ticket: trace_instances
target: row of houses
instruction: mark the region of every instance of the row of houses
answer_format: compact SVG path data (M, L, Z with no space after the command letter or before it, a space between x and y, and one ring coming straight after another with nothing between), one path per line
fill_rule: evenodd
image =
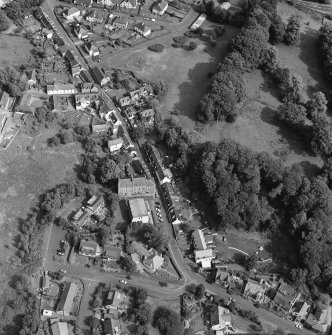
M204 269L211 268L211 264L212 260L216 257L215 250L213 249L214 245L214 240L213 235L205 235L202 229L196 229L192 234L192 240L194 249L194 253L196 264L198 264Z
M91 257L102 257L108 261L117 261L121 258L122 252L121 248L111 245L106 244L104 247L100 247L98 243L94 241L85 240L81 240L79 248L79 254L84 256Z
M109 140L107 143L110 153L114 154L123 149L126 150L132 150L134 147L134 145L127 135L123 135L123 136L113 139Z
M151 85L144 85L139 88L135 90L129 92L129 94L125 96L118 99L118 102L121 108L123 108L131 105L141 98L147 97L149 96L153 96L153 87L152 89Z

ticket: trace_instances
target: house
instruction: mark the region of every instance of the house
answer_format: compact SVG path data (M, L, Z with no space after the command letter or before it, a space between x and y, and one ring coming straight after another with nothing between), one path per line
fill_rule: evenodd
M138 23L134 26L134 30L145 37L149 36L151 33L151 28L146 25L144 24L146 23L141 22L139 23Z
M9 111L13 103L13 98L11 98L7 92L3 91L1 96L0 103L0 112L3 111Z
M124 7L128 9L135 9L137 6L137 0L125 0L120 3L120 7Z
M265 288L258 283L250 279L246 280L248 281L244 281L244 284L242 289L242 293L244 297L249 298L249 297L260 303L263 302L265 295Z
M93 42L89 41L89 42L85 44L85 49L90 56L95 57L99 55L100 54L99 49Z
M80 110L85 109L91 105L91 103L97 100L99 96L100 95L96 94L90 93L92 94L76 94L75 97L75 106L77 110Z
M42 277L41 280L41 289L44 291L48 291L49 289L50 284L50 280L48 276L46 275Z
M219 331L224 331L228 330L228 327L231 327L232 323L232 317L229 309L225 308L221 306L218 306L217 310L211 313L211 319L210 321L211 325L211 329L215 331L219 334ZM224 332L220 333L224 335Z
M77 91L76 87L72 84L56 84L52 85L47 85L47 93L48 95L65 94L73 94L77 93Z
M65 9L63 13L64 18L69 21L71 21L80 16L80 9L74 7L70 7L72 8Z
M71 66L71 72L73 77L76 77L80 75L81 70L82 70L80 65L75 65L77 66Z
M281 283L280 283L278 287L277 292L273 300L274 303L281 308L286 312L289 312L295 303L300 299L301 295L301 294L296 291L293 287L283 282Z
M138 89L133 91L132 91L129 93L131 100L136 100L140 98L140 90Z
M119 99L119 103L121 107L123 107L127 106L131 104L131 100L130 97L126 96L127 97L123 97Z
M96 10L92 12L87 16L86 15L86 20L92 23L97 23L101 24L103 22L104 18L103 13L99 11L96 11Z
M156 187L155 183L151 180L147 179L144 177L130 177L132 178L124 179L119 179L118 182L118 192L119 196L124 197L142 197L144 196L155 197Z
M292 314L296 319L298 322L307 318L308 312L311 306L310 304L309 304L305 301L297 301L294 305L292 310Z
M111 309L118 310L123 308L126 307L125 302L125 296L121 291L115 290L110 290L107 297L105 307Z
M105 203L104 202L104 198L101 196L93 195L87 202L85 206L87 210L91 212L91 214L98 213L100 213L104 208Z
M114 318L108 318L104 320L103 325L103 329L104 335L117 335L121 334L121 332L119 320L118 320Z
M321 305L317 305L313 310L313 311L309 316L305 322L305 324L307 327L320 334L325 334L330 324L329 323L329 315L328 317L329 310L327 306Z
M134 144L131 141L127 135L123 135L122 138L124 143L123 145L126 150L131 149L129 148L134 148Z
M153 94L153 90L151 86L150 85L146 85L144 84L143 86L139 88L140 94L142 96L146 96L151 95Z
M194 248L196 250L203 250L207 249L207 248L203 231L201 229L197 229L193 232L192 237Z
M106 260L117 261L121 256L121 248L116 247L109 245L105 245L103 251L103 255L102 253L103 258L108 259Z
M57 322L52 324L51 325L51 331L52 335L69 335L68 323L66 322Z
M180 218L180 211L176 208L171 208L168 212L168 217L172 224L174 225L178 225L182 223L182 220Z
M126 29L127 29L128 25L128 20L124 17L116 17L113 22L112 25L117 28Z
M113 153L119 150L123 147L123 139L121 138L116 138L118 139L110 140L108 142L108 147L111 153Z
M166 174L166 169L163 168L161 164L160 163L158 167L157 165L156 173L158 180L161 186L162 185L166 183L170 183L171 182L171 178L169 174Z
M97 3L102 5L113 6L114 4L115 3L111 0L97 0Z
M102 71L98 66L96 66L92 68L92 73L94 78L100 86L103 86L107 84L110 80L110 78L106 76L105 75Z
M81 86L81 93L98 93L98 88L94 85L96 84L88 82L86 83L82 83Z
M109 114L110 120L114 126L118 126L122 125L122 122L121 121L116 114L116 112L114 111Z
M92 241L81 240L79 250L79 254L82 255L91 257L95 257L100 256L101 252L99 245L96 242Z
M90 218L87 211L83 210L84 209L79 209L75 214L72 219L72 224L80 228L81 229L90 219Z
M33 99L32 94L28 93L25 93L21 95L16 106L15 110L20 113L29 113L34 114L36 106L35 108L33 104Z
M151 273L153 273L160 269L164 262L164 258L161 256L157 254L151 254L151 255L144 259L142 263L145 265L147 271Z
M76 29L75 27L75 31L74 29L76 35L78 39L84 39L88 38L88 33L85 29L81 27L77 27Z
M206 14L201 14L197 19L191 26L190 29L194 31L198 29L206 19L207 18Z
M149 217L147 208L144 199L140 198L134 198L136 199L131 199L128 201L131 219L131 223L137 222L141 222L145 224L149 222Z
M58 50L58 51L62 57L65 57L67 53L69 50L67 46L65 45L61 46Z
M143 258L148 258L151 254L142 244L135 241L132 241L130 245L133 251L138 255Z
M96 134L106 132L108 131L110 127L109 124L99 124L97 125L92 125L92 130L93 134Z
M59 303L58 304L56 311L57 313L65 316L69 316L73 306L73 302L76 295L77 289L76 285L75 284L71 282L67 282L63 287Z
M168 2L164 0L162 0L162 1L155 4L152 8L152 12L153 14L162 15L164 14L168 7Z
M42 28L41 32L47 39L51 39L53 36L53 30L45 28Z
M210 268L211 266L211 260L215 258L215 254L214 250L210 249L206 249L204 250L195 250L194 254L195 254L196 265L197 264L201 264L202 268Z
M92 0L74 0L74 4L78 5L83 6L91 7L92 3Z
M139 112L139 115L142 122L146 123L153 124L154 120L154 110L151 108L147 109L145 109Z

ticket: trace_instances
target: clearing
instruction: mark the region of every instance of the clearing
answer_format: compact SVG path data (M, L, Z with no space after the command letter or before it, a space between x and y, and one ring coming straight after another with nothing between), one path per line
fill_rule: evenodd
M32 63L34 62L34 58L31 52L33 49L33 47L29 40L23 37L11 35L0 34L0 46L1 50L0 59L0 67L13 66L18 66L23 64Z

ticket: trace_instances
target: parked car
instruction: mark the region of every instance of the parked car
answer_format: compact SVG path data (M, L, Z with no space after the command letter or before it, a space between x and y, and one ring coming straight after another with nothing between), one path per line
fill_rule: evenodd
M122 284L126 285L127 283L127 281L125 280L120 280L119 282Z
M66 270L61 269L58 271L65 274L66 272Z

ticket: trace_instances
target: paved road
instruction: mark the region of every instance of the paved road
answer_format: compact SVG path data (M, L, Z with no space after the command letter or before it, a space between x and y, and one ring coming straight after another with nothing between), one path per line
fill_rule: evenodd
M332 5L315 3L310 2L301 0L295 0L294 3L298 3L308 8L321 13L326 14L332 14Z
M185 284L189 282L203 283L207 290L214 294L226 299L230 297L225 291L215 284L211 285L206 283L203 277L192 271L190 267L185 263L179 248L173 236L173 230L171 224L164 224L167 227L168 233L171 237L169 246L170 252L179 270L180 269L183 280L179 285L170 284L168 288L161 288L156 281L146 278L136 277L132 280L128 280L128 284L130 284L147 289L150 294L154 294L160 298L171 299L179 296L183 290ZM76 267L69 264L65 264L54 262L48 254L48 260L46 266L48 270L53 270L65 269L69 275L90 281L111 282L115 283L125 276L116 274L96 272L92 269ZM279 318L274 314L262 309L256 309L251 302L238 296L234 296L239 307L256 312L259 318L272 325L279 326L292 333L297 330L292 322ZM54 29L72 51L74 55L83 68L88 69L85 59L81 56L76 47L54 15L51 0L46 0L41 7L52 23ZM192 11L182 22L176 33L184 32L198 14ZM102 90L99 91L107 102L111 98ZM136 49L142 48L142 44L137 47L131 48L130 52L135 52ZM301 334L313 334L305 329L302 329ZM125 123L120 113L119 116L125 126ZM129 50L124 50L124 52L129 52ZM152 43L150 41L145 43Z

